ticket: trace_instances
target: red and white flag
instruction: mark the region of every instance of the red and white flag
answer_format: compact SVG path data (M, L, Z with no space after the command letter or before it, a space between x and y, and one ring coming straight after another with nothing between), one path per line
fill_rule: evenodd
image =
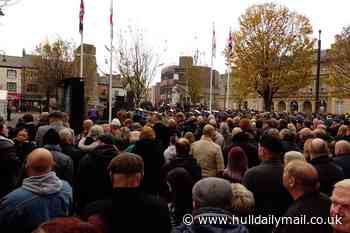
M84 2L85 1L81 0L80 6L79 21L79 32L82 33L83 33L83 23L85 11L84 8Z
M232 35L231 28L229 32L228 47L228 54L230 57L233 53L233 49L234 43Z
M113 0L111 0L110 11L110 19L109 17L110 25L110 36L112 40L113 38Z

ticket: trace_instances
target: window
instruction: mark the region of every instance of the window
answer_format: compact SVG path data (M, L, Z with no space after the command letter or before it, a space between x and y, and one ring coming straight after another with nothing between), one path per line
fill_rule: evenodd
M17 71L15 70L8 69L7 72L7 79L14 80L16 80L17 76Z
M34 84L27 84L26 91L29 92L38 92L38 85Z
M7 90L10 91L16 92L17 91L17 87L16 82L8 82L7 85Z

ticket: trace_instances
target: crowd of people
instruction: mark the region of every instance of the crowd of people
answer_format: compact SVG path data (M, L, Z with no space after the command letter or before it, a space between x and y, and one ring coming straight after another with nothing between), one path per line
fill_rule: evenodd
M30 114L25 114L14 128L7 128L6 121L0 118L0 232L23 233L100 233L127 232L224 233L312 233L350 233L350 129L349 118L341 116L314 117L310 119L286 113L281 114L229 112L210 114L174 112L170 114L129 112L119 111L109 124L98 124L95 119L84 119L81 133L70 129L67 114L57 111L49 113L43 112L37 120ZM307 221L314 217L322 218L325 223L317 224L232 223L212 222L204 224L200 219L208 216L226 218L255 216L266 217L305 217ZM340 218L341 222L327 222L331 218ZM192 222L185 221L190 213Z

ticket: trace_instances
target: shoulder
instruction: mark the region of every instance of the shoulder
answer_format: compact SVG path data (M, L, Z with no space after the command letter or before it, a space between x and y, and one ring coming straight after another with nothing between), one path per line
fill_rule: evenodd
M20 187L20 188L17 189L8 194L0 200L0 212L4 211L6 212L14 210L21 206L26 205L28 201L35 199L35 195L32 193Z

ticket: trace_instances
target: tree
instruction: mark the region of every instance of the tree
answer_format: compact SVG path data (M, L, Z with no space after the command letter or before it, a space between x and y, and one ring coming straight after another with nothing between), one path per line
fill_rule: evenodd
M134 32L131 28L126 32L120 34L119 43L119 47L117 51L117 54L119 62L118 67L120 72L123 85L130 92L136 107L139 107L141 101L145 98L148 89L157 69L158 65L158 59L156 55L152 49L147 47L144 42L142 33L138 31Z
M235 74L239 80L245 80L240 83L245 84L247 89L251 88L263 98L264 102L264 107L266 111L271 111L273 97L279 91L283 91L290 93L309 84L312 70L314 48L314 40L311 36L313 31L308 18L291 11L288 8L271 3L267 3L260 5L255 5L247 9L244 15L240 16L240 30L234 33L234 53L229 59L231 66L235 66Z
M234 73L231 77L231 82L230 91L234 101L238 104L240 110L244 101L248 96L250 94L254 92L251 87L252 86L247 83L247 79L238 79Z
M350 79L350 25L343 28L341 34L335 36L335 43L331 47L328 54L329 55L330 67L331 73L330 84L335 87L338 94L343 95L348 95L350 92L350 85L349 87Z
M36 47L35 52L35 56L33 56L33 62L38 71L38 76L39 80L42 80L42 88L44 88L46 95L46 110L48 110L50 102L50 97L57 97L57 88L60 82L66 78L71 77L73 73L74 47L72 42L66 41L59 38L52 42L47 40L41 43Z

